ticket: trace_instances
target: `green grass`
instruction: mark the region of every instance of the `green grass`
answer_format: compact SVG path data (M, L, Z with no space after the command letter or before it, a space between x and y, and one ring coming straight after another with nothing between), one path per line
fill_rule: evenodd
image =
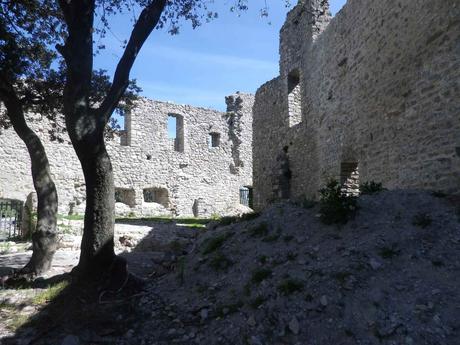
M60 220L84 220L84 215L80 214L68 215L63 215L59 214L57 218Z
M302 291L305 284L301 281L296 279L288 278L280 283L278 286L278 291L282 294L286 296L290 295L296 292Z
M210 267L214 269L216 271L224 271L228 269L229 267L233 265L233 261L231 260L223 254L219 252L214 255L209 262Z
M266 264L268 257L265 255L261 255L258 257L258 261L263 265Z
M266 297L262 296L258 295L260 296L258 296L250 301L249 304L253 309L256 309L264 303L267 299Z
M262 222L257 225L249 229L249 233L251 237L260 237L267 236L268 234L269 228L268 230L268 225L266 222Z
M294 239L294 236L290 235L286 235L283 237L283 241L287 243Z
M7 323L7 328L14 332L16 331L25 325L29 320L29 315L19 314L20 313L13 315L10 322Z
M286 256L287 260L289 261L293 261L297 258L298 254L293 252L288 252Z
M320 219L323 223L328 225L335 224L343 224L347 223L349 219L353 217L357 209L357 197L346 195L342 190L342 185L337 181L332 179L328 181L325 187L319 190L320 196L320 210L319 208Z
M382 183L378 183L374 181L368 181L370 182L366 182L359 185L360 194L364 195L367 194L375 194L381 192L385 190L383 187Z
M432 220L431 216L425 213L418 213L413 217L412 222L413 225L416 226L423 228L426 228L432 224Z
M259 284L263 281L271 277L272 275L272 270L270 269L256 269L252 274L251 281L252 283Z
M256 218L260 216L260 213L256 212L251 212L253 213L247 213L240 216L230 216L224 217L217 219L213 219L219 221L221 226L223 226L244 221L248 221Z
M399 255L401 251L395 246L397 245L392 245L390 246L383 246L379 248L378 253L381 258L386 259L390 259Z
M223 318L224 316L238 312L239 310L244 304L241 300L239 300L235 303L231 304L221 305L216 308L216 312L218 317Z
M211 253L215 251L221 247L224 243L231 235L232 234L221 234L221 235L211 238L206 239L203 244L202 254L206 255Z
M65 281L58 283L49 287L44 291L37 294L32 300L32 304L37 305L43 305L48 303L57 297L69 284L69 282Z
M131 217L116 217L116 221L121 223L125 222L136 221L148 222L167 223L177 223L175 224L191 227L206 227L204 226L214 219L208 218L182 217L178 217L176 218L169 216L142 217L136 217L135 215Z

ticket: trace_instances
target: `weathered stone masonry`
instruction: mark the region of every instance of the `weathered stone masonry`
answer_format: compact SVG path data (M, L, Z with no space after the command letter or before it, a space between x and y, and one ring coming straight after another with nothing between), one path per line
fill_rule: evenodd
M228 111L224 112L144 99L140 99L135 108L125 119L125 131L107 144L114 168L117 213L122 214L132 213L147 215L156 214L191 215L208 216L214 213L231 213L239 204L239 188L252 185L252 116L253 96L239 93L226 98ZM62 144L49 141L47 124L37 116L30 123L39 133L45 144L58 190L60 213L67 213L70 209L81 214L84 210L85 188L80 166L72 147L68 143ZM2 164L0 175L0 197L24 200L33 189L30 173L30 163L25 147L13 130L9 129L0 134L0 160ZM176 140L168 138L168 116L174 116L176 120L177 135Z
M410 188L438 190L446 192L460 192L460 3L456 0L349 0L336 17L331 18L327 0L303 0L289 13L280 35L280 76L264 84L257 92L253 111L254 201L257 209L276 199L314 197L327 178L334 178L353 188L359 182L373 181L382 182L386 188Z

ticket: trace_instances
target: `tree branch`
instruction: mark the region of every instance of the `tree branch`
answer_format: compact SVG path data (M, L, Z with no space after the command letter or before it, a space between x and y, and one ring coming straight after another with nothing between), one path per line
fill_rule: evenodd
M155 0L142 11L132 31L130 38L116 69L112 85L105 98L98 110L98 114L103 118L106 124L129 84L129 75L138 53L148 37L157 24L165 7L166 0Z

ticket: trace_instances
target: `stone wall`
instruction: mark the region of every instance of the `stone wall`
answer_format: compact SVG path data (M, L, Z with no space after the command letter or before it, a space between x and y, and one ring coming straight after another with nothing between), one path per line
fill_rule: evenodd
M345 6L334 18L330 18L328 1L323 0L302 0L288 15L280 35L280 76L264 85L258 90L254 107L254 187L255 207L260 208L281 197L279 183L289 183L289 198L315 198L318 190L328 178L346 181L347 167L356 166L352 179L361 182L371 181L382 182L386 188L408 188L438 190L450 193L460 192L460 5L457 0L349 0ZM298 100L290 94L289 78L298 74L301 93L301 122L292 119L292 110ZM281 167L280 161L288 160L289 174Z
M207 109L150 100L143 98L138 101L136 107L125 119L125 130L108 143L108 150L112 160L115 180L117 213L126 215L132 213L147 215L170 214L184 216L198 215L208 216L214 213L224 214L229 213L239 207L239 189L244 186L252 186L252 116L253 96L238 93L227 98L229 112L223 112ZM58 189L60 213L68 213L70 208L79 213L84 213L85 197L85 187L80 165L68 140L62 144L50 141L46 123L37 116L31 116L30 123L45 143L51 165L51 169ZM2 167L0 174L0 196L24 200L33 189L30 173L30 162L24 145L11 128L0 133L0 160ZM182 125L182 141L179 148L168 136L168 115L174 115ZM219 136L218 147L210 147L209 141L210 132Z

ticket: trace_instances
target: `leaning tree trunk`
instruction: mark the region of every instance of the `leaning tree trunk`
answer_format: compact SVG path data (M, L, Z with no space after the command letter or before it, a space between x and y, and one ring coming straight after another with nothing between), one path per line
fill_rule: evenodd
M39 138L33 130L27 125L21 103L11 86L7 87L3 84L1 95L7 110L8 116L12 124L15 131L25 144L29 153L31 164L32 177L38 200L37 211L37 225L36 230L32 235L33 253L31 258L27 265L21 270L21 273L30 274L40 274L46 272L51 266L53 257L57 248L57 240L56 231L58 204L58 198L56 188L50 172L49 163L45 149Z

